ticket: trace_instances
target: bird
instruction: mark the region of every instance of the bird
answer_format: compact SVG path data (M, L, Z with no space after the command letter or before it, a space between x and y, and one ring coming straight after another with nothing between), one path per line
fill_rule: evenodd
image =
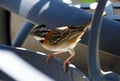
M52 52L50 55L49 53L46 59L46 63L47 62L52 59L52 58L58 54L60 54L64 52L69 52L70 56L64 61L63 65L64 73L66 70L68 65L75 54L75 53L74 49L77 44L81 39L81 38L86 31L87 29L91 24L91 20L88 20L88 21L81 25L80 26L76 25L75 26L73 25L60 27L54 28L52 29L47 27L45 24L39 25L33 28L31 32L30 31L30 35L34 36L32 37L34 38L38 41L39 41L42 46L46 49Z

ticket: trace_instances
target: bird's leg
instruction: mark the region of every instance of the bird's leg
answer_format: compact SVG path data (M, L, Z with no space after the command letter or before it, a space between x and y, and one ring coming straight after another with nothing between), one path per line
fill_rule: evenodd
M46 59L46 63L47 62L52 59L55 55L56 54L52 53L48 55Z
M70 62L70 60L75 54L74 50L72 49L70 50L69 51L70 55L64 62L63 67L65 73L67 68L67 67Z
M58 52L54 52L50 54L47 56L46 61L47 62L53 58L56 57L54 56L63 52L64 51L56 51Z

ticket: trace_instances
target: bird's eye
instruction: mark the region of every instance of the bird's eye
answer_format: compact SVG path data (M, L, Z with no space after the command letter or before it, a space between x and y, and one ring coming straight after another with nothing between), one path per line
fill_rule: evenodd
M45 37L47 33L48 32L43 32L41 31L37 34L41 37Z

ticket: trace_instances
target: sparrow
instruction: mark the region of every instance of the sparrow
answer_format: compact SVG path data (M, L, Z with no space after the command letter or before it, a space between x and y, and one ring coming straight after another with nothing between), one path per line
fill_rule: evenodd
M30 35L31 35L38 41L39 41L42 46L46 49L50 51L52 51L52 53L47 56L46 61L47 62L52 59L55 55L65 52L69 52L70 54L70 56L64 61L63 66L64 72L66 71L67 67L70 62L70 60L75 54L74 48L81 39L81 38L86 31L87 29L91 24L91 20L88 21L83 24L79 26L66 26L60 27L53 29L48 28L47 26L43 24L44 25L40 25L34 28L33 29L30 33Z

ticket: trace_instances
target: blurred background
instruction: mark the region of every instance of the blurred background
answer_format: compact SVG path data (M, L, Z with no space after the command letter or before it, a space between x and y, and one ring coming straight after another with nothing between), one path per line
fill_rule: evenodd
M82 71L86 74L88 74L87 70L88 70L87 66L88 50L88 46L86 45L84 45L80 43L76 46L75 50L76 52L76 54L74 58L72 58L71 63L73 63L78 69ZM102 51L100 50L99 52L100 56L100 60L103 71L109 71L111 70L119 74L120 74L120 57L113 56L107 52ZM11 16L11 39L12 41L14 37L19 30L21 26L22 26L25 21L29 21L21 17L16 15L17 14L12 13ZM43 52L47 54L51 53L52 52L48 51L42 47L41 46L33 37L28 35L28 36L23 45L21 46L24 48L26 48L30 50ZM59 58L63 60L70 54L68 53L63 53L59 55L56 56ZM119 14L120 16L120 9L116 9L114 10L116 15L118 15ZM120 3L120 0L110 0L115 3ZM79 3L80 1L80 0L72 0L73 3ZM90 1L96 1L94 0L83 0L83 2ZM82 2L82 0L81 1Z

